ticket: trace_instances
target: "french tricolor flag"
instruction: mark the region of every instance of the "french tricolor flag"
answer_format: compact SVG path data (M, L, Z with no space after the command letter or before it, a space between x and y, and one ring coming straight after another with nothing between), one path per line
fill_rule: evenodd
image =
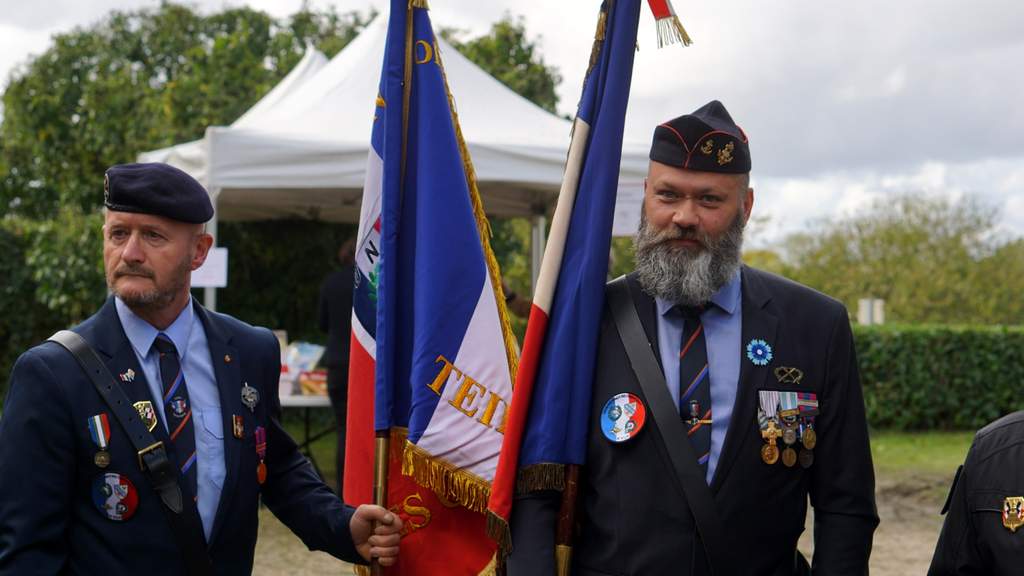
M408 529L403 536L401 559L388 573L408 575L480 574L494 561L495 544L486 535L485 512L501 448L516 366L515 341L508 324L497 265L489 245L489 230L444 74L443 61L423 1L393 0L373 129L358 237L354 299L345 495L349 503L369 502L375 461L373 445L389 444L385 505L399 513Z
M506 551L510 548L508 525L516 486L527 489L562 489L565 484L565 465L584 462L591 388L600 320L602 314L626 107L629 93L641 0L619 1L603 4L590 68L585 79L563 180L536 287L502 451L489 502L488 531Z

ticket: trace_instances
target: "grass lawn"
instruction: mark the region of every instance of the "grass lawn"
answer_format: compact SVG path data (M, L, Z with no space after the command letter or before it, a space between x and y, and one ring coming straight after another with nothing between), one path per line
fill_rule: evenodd
M909 473L952 476L959 465L962 464L973 439L974 433L969 431L941 431L919 432L874 431L871 436L871 445L875 468L879 475L895 475Z

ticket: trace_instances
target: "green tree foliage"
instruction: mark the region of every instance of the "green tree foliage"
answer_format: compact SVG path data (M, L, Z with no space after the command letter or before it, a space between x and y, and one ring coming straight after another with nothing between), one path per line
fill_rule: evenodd
M1024 249L1019 241L1012 243L1000 242L995 211L970 198L955 201L907 194L882 201L855 215L822 225L817 229L790 236L785 243L786 263L781 273L840 299L852 310L856 310L858 298L884 298L888 321L904 323L985 324L1024 324L1019 295L1024 286L1019 280L1024 277Z
M4 113L0 131L0 243L0 351L0 388L4 383L15 356L59 328L77 323L96 309L106 296L101 254L102 173L109 165L133 161L140 152L202 137L207 125L229 125L287 73L312 44L330 57L350 41L373 16L356 13L315 12L305 7L288 19L278 20L251 8L234 8L206 16L183 4L163 3L157 9L111 13L94 25L55 36L47 51L12 72L3 96ZM234 289L223 299L233 314L302 334L314 326L316 299L309 275L323 276L332 261L339 235L350 233L348 227L311 225L307 234L296 224L256 226L250 234L225 224L222 234L233 250L230 283ZM259 290L258 313L243 296L253 277L260 278L257 287L273 286L274 290ZM291 254L265 248L280 243L284 235ZM266 254L276 254L281 262L265 264ZM292 278L302 285L294 290L288 285ZM295 308L307 307L301 320ZM274 272L276 283L267 284Z
M443 29L440 34L461 53L515 92L551 113L556 113L558 98L556 90L562 79L557 67L546 65L534 41L528 37L523 18L506 14L501 20L493 24L488 34L467 40L460 39L462 32L452 29Z

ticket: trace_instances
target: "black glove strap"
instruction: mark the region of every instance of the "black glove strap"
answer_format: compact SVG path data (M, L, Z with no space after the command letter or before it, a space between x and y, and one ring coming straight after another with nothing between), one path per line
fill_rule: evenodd
M631 365L646 398L658 432L663 442L686 501L694 517L712 574L716 576L727 576L736 573L729 568L731 564L726 543L724 528L715 509L714 497L697 462L681 420L677 406L671 397L664 377L642 325L625 277L620 277L608 284L607 301Z
M153 436L142 422L125 392L89 344L79 334L62 329L48 339L59 344L71 352L111 411L137 451L140 467L153 488L161 498L165 515L172 532L182 551L189 576L213 576L213 568L208 552L201 522L195 505L190 502L184 502L176 468L169 460L165 445Z

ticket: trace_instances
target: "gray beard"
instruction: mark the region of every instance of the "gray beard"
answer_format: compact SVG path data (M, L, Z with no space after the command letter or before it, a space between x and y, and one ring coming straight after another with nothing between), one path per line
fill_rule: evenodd
M654 230L642 214L640 227L634 239L637 278L644 291L653 297L685 306L698 306L707 304L713 295L733 278L740 268L744 225L741 212L724 233L716 237L698 233L692 229L684 229L672 224L661 230ZM674 248L667 244L666 240L690 238L701 240L704 248L697 250Z

